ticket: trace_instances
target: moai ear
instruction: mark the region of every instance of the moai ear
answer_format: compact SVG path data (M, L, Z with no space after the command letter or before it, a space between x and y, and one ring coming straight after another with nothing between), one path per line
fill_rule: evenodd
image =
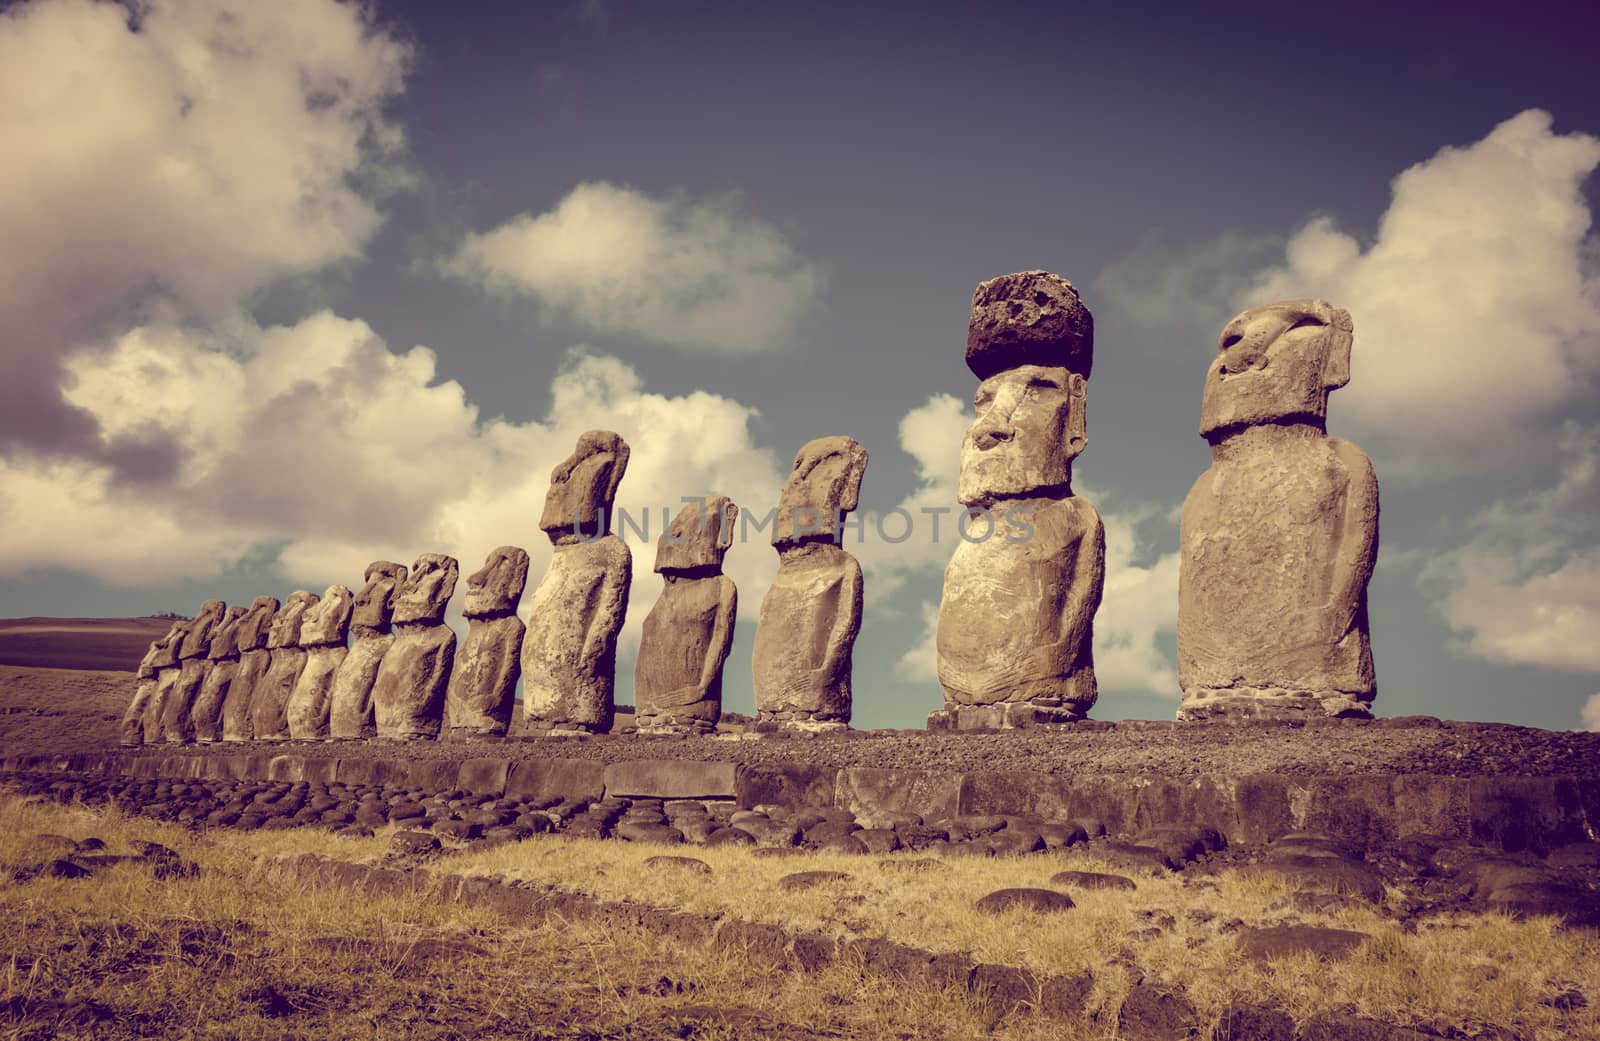
M863 446L851 439L844 451L847 467L840 493L839 512L852 512L858 507L860 490L868 460L868 454Z
M1349 311L1330 307L1331 315L1329 323L1327 350L1323 370L1323 385L1326 390L1339 389L1350 381L1350 367L1353 342L1353 324Z
M719 513L717 522L719 527L716 543L717 550L725 551L732 545L735 523L739 514L739 508L730 500L722 500L722 507Z
M1066 452L1069 457L1075 457L1083 451L1086 446L1086 377L1077 373L1069 373L1068 388L1070 398L1069 413L1066 432L1067 439Z
M615 436L611 465L603 498L604 508L608 508L614 502L618 489L626 471L631 452L629 445L619 436Z

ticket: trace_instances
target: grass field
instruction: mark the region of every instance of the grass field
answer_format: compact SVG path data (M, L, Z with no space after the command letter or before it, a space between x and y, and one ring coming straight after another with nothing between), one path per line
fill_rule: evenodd
M31 617L18 619L0 619L0 665L133 672L153 641L165 635L172 624L171 618L59 618Z

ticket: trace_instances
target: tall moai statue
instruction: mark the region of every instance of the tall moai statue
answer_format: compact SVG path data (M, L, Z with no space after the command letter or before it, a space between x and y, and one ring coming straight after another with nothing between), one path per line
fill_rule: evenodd
M731 647L737 615L737 589L732 579L722 574L723 559L732 539L739 508L728 497L718 496L684 506L659 539L654 570L663 576L663 591L644 621L635 672L636 723L639 733L707 733L714 731L721 715L722 670Z
M929 715L929 728L989 729L1081 721L1097 700L1091 627L1104 590L1105 531L1096 507L1072 491L1072 461L1086 446L1085 403L1093 356L1093 319L1069 281L1044 271L1028 271L981 282L973 296L966 351L967 367L981 380L975 399L975 418L962 441L958 497L969 513L946 572L936 635L937 671L946 707Z
M397 594L392 618L396 631L393 642L381 659L372 695L377 736L402 740L438 738L456 646L456 634L442 620L458 579L459 564L454 557L427 552L416 559Z
M581 435L571 456L554 468L540 526L554 545L551 563L531 598L530 621L523 642L524 715L529 732L608 732L614 719L614 675L617 638L624 624L631 578L631 554L625 542L610 533L611 507L629 461L629 445L615 432L596 430Z
M239 652L239 663L223 702L222 715L222 740L227 743L250 741L254 735L252 708L255 690L265 677L270 663L270 652L267 646L269 633L281 606L277 598L264 596L256 598L239 622L236 639Z
M525 626L515 612L526 585L529 563L528 551L516 546L500 546L489 553L483 566L468 578L463 610L469 626L466 640L456 656L446 699L446 723L449 737L505 737L511 722L515 704L515 689L521 673L521 652Z
M1376 691L1368 628L1367 588L1378 550L1378 484L1371 461L1358 447L1326 434L1327 395L1349 381L1353 328L1349 313L1321 300L1300 298L1249 309L1226 324L1205 381L1200 432L1211 446L1212 465L1191 488L1181 516L1178 635L1180 719L1368 717Z
M192 719L193 706L200 693L209 664L207 657L211 634L227 613L227 605L222 600L209 600L204 602L199 613L186 627L178 652L179 677L162 709L161 727L164 740L169 743L185 744L193 742L195 737Z
M857 560L840 545L845 514L856 509L868 458L866 450L851 437L835 436L813 440L801 448L779 499L772 542L779 556L779 569L761 604L753 652L753 676L758 722L792 730L819 731L847 729L852 713L852 649L861 624L863 601L862 570Z
M382 660L393 642L392 617L398 590L407 578L408 570L404 565L388 561L374 561L364 572L364 586L356 597L351 617L352 640L348 653L335 672L330 693L329 736L333 740L370 738L376 735L372 694Z
M151 643L138 667L136 689L120 725L120 743L131 748L145 744L145 718L159 686L161 662L173 663L176 659L175 645L181 641L188 620L180 620L172 623L167 633Z
M220 740L222 728L222 710L237 670L240 653L238 646L238 631L245 612L242 606L228 607L225 617L213 628L207 647L207 665L204 680L192 710L191 717L196 742L211 743Z
M191 620L185 620L176 625L177 633L161 647L153 659L156 685L145 707L142 723L143 743L147 745L163 742L162 722L166 708L181 677L181 663L179 657L183 640Z
M307 653L300 645L301 632L308 613L320 600L315 593L301 590L293 593L276 615L267 636L269 659L267 670L253 691L250 711L256 740L276 741L288 739L287 706L295 685L306 663Z
M299 645L306 653L306 661L297 678L286 707L286 718L289 736L297 740L321 740L329 736L331 690L335 673L348 655L347 639L353 608L353 594L349 588L336 584L329 586L316 604L308 610L302 622Z

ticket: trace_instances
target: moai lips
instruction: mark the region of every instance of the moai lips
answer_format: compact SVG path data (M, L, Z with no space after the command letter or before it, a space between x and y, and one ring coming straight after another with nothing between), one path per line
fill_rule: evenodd
M437 738L442 722L445 700L456 648L456 633L443 623L444 612L457 584L459 565L454 557L428 552L418 557L398 590L392 619L396 629L393 642L381 660L373 690L373 704L377 736L404 740Z
M207 645L207 671L191 715L195 738L200 743L213 743L221 738L223 707L237 671L240 653L238 646L238 629L245 612L243 606L228 607L225 617L213 629Z
M525 627L515 612L525 587L529 566L529 553L517 546L502 546L491 551L480 569L468 577L463 611L468 621L468 636L456 656L446 699L446 724L452 737L503 737L508 732L514 708L515 689L521 673L520 657Z
M374 561L365 570L363 587L356 597L351 617L352 641L348 653L335 672L330 692L329 735L332 739L365 739L376 735L372 693L382 660L395 639L391 630L394 607L399 588L406 580L408 569L403 565L388 561Z
M615 432L595 430L581 435L572 455L554 468L540 525L554 545L551 563L532 597L529 624L522 643L523 705L528 728L536 732L607 732L613 721L616 640L624 623L631 575L631 554L625 543L610 533L610 510L631 454L627 443Z
M971 513L946 572L936 640L939 676L946 708L929 716L930 727L988 728L1075 721L1084 717L1097 699L1092 653L1092 621L1101 599L1104 577L1104 529L1095 507L1071 491L1072 461L1086 446L1086 385L1093 357L1093 319L1068 281L1040 270L982 282L974 293L966 354L969 367L981 381L975 400L975 417L962 443L958 496Z
M761 721L791 729L819 730L847 728L852 712L851 672L853 644L861 626L862 574L858 561L837 543L844 514L856 508L867 461L867 451L850 437L837 436L812 440L801 449L779 499L773 542L780 559L778 573L762 602L753 655L756 707Z
M720 719L722 671L731 646L737 614L737 593L734 581L721 573L723 557L731 544L738 509L729 498L718 496L684 506L657 543L655 571L663 575L663 591L644 622L635 675L636 726L641 733L711 732Z
M236 631L239 661L233 680L223 702L222 715L222 741L239 742L251 740L255 734L251 707L255 689L265 676L270 662L270 652L267 647L268 634L281 603L274 597L258 597L241 618Z
M267 636L269 659L266 671L252 693L251 714L255 740L283 740L289 737L287 714L289 700L307 659L307 652L299 645L306 616L320 599L316 594L302 590L292 594L274 618Z
M1349 381L1354 328L1348 313L1322 300L1296 299L1249 309L1226 324L1206 377L1200 432L1211 445L1213 464L1192 486L1181 519L1178 640L1182 719L1368 717L1376 691L1368 628L1367 589L1378 547L1378 486L1371 462L1358 447L1326 434L1327 394Z
M138 667L136 689L120 725L120 744L135 748L145 743L145 718L158 688L160 663L166 661L169 668L176 658L173 648L181 640L187 623L181 620L172 624L164 636L152 642Z
M207 600L197 615L186 627L178 652L180 674L162 709L161 726L164 739L169 743L183 744L192 742L195 738L192 716L193 707L200 694L209 666L207 658L211 634L227 613L227 606L222 600Z
M291 738L299 740L324 739L328 737L331 689L335 673L348 654L346 643L353 606L353 595L347 587L336 584L328 587L317 603L307 611L302 624L299 643L306 653L306 661L297 678L286 708L287 725Z

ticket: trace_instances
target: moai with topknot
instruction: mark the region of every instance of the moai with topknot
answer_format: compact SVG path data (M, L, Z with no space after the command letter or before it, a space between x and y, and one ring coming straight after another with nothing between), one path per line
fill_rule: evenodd
M306 652L306 661L297 678L286 708L286 721L290 737L297 740L323 740L329 736L330 698L334 676L348 654L347 639L354 598L350 589L340 584L328 586L317 603L307 611L302 623L299 644Z
M529 554L518 546L500 546L489 553L483 566L468 578L463 610L468 623L468 634L455 660L446 699L447 736L458 738L505 737L515 708L515 690L521 674L521 652L525 626L515 612L525 588L529 566Z
M1103 597L1105 544L1104 527L1095 506L1072 492L1072 461L1086 445L1085 402L1093 355L1093 319L1069 281L1044 271L1029 271L985 281L974 292L966 351L967 366L981 381L975 399L975 417L962 443L958 497L969 513L946 572L936 635L937 671L946 707L929 715L929 728L993 729L1082 720L1098 699L1092 649L1094 616Z
M238 666L222 705L222 741L227 742L250 741L254 735L252 708L255 690L265 678L270 662L271 653L267 646L269 633L280 607L278 598L263 596L256 599L240 620L237 632L237 642L240 654Z
M222 728L222 710L237 670L240 653L238 647L238 629L246 610L241 605L228 608L224 617L213 629L207 644L207 666L205 677L191 713L195 739L199 743L211 743L220 740Z
M397 594L392 619L396 630L393 643L383 656L373 689L373 705L377 736L401 740L436 739L440 731L446 695L455 654L456 633L442 620L458 579L459 565L455 557L427 552L416 559Z
M1349 381L1353 328L1349 313L1319 299L1296 299L1251 308L1226 324L1205 381L1200 432L1211 446L1212 464L1191 488L1181 515L1178 634L1179 681L1184 695L1177 715L1184 720L1240 719L1369 718L1376 691L1368 625L1367 588L1378 550L1378 484L1371 461L1357 446L1326 434L1327 395Z
M663 576L663 591L644 621L635 674L636 727L640 733L710 733L721 718L722 671L732 643L737 614L737 591L732 579L722 574L722 562L731 542L739 508L728 497L718 496L684 506L658 541L654 570Z
M329 737L334 740L371 738L377 734L372 695L382 660L393 643L392 620L398 590L406 581L408 570L404 565L388 561L374 561L365 570L363 588L356 596L350 621L352 638L348 652L334 674L329 697Z

